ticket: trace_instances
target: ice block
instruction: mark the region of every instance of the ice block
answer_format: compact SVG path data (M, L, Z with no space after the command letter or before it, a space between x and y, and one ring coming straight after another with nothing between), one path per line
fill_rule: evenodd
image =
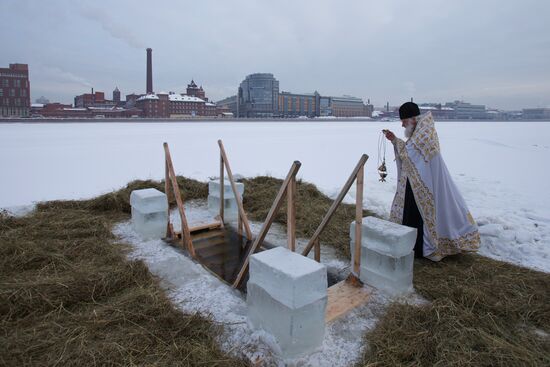
M280 348L283 359L292 359L321 347L324 338L325 324L325 313L327 301L327 278L326 267L308 258L280 247L253 254L250 261L250 277L247 284L248 319L251 326L257 329L262 329L275 337Z
M142 238L149 239L160 238L164 237L166 233L168 202L165 194L155 189L151 188L152 189L133 190L130 196L132 223L134 229Z

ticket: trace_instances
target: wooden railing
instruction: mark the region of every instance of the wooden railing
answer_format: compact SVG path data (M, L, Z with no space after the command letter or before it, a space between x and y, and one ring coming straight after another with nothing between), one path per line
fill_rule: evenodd
M301 165L300 161L294 161L270 209L259 233L253 243L233 284L233 288L237 288L242 281L247 271L248 271L250 256L255 253L258 248L263 242L275 218L275 215L281 207L285 194L287 194L288 202L288 209L287 214L289 218L287 228L288 234L288 245L291 250L294 251L295 241L295 207L296 175Z
M237 189L228 159L224 147L222 140L218 140L218 143L220 150L220 219L223 224L224 220L224 166L227 171L227 175L237 202L238 210L238 233L242 235L242 230L243 224L246 233L246 237L250 240L252 240L252 234L247 216L244 210L242 197L241 196Z
M168 215L167 232L166 237L171 238L175 237L175 233L170 222L170 202L169 197L171 191L175 198L181 221L181 226L182 230L181 237L181 246L187 249L190 254L194 259L195 255L195 252L191 237L191 232L188 225L183 205L182 196L177 181L168 145L165 141L164 143L165 159L165 191L168 201ZM169 189L171 185L172 190Z
M169 204L171 195L175 198L181 221L182 232L175 233L170 222L170 209L168 209L168 220L166 237L175 239L181 235L181 246L189 252L191 256L195 258L195 251L192 241L191 232L212 228L223 227L224 219L224 170L226 170L238 208L238 232L242 235L243 226L248 240L253 240L253 243L247 254L240 270L232 286L235 288L239 286L248 270L250 258L262 244L286 195L287 202L287 244L290 251L295 251L296 241L296 213L295 198L297 189L296 182L296 175L302 165L298 160L293 163L270 209L257 237L253 238L248 219L244 210L242 197L238 191L222 140L218 140L220 151L220 201L219 222L189 228L184 209L182 196L178 186L169 149L167 142L163 144L165 153L165 191ZM353 272L358 276L360 267L362 227L362 212L364 177L364 166L368 158L367 154L363 154L346 182L301 254L306 257L314 248L314 259L320 262L320 236L351 187L356 180L356 217Z
M362 225L362 211L363 197L364 175L364 165L368 159L368 155L363 154L356 166L337 197L334 201L306 246L301 255L307 256L313 247L315 250L314 257L316 261L320 261L320 244L319 237L329 222L338 207L351 187L354 181L357 180L356 187L356 217L353 270L355 275L359 275L361 247Z

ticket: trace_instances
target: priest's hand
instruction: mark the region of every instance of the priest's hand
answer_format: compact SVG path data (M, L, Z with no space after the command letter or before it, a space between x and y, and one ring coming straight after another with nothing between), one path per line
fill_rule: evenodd
M391 141L392 143L395 138L395 136L393 132L389 130L383 130L384 133L386 138L390 141Z

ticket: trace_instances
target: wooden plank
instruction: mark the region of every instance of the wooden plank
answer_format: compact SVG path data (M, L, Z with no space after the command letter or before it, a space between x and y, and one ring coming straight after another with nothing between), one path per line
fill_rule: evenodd
M296 208L295 204L296 186L296 180L294 176L289 183L287 194L287 238L288 248L293 252L295 251L296 233Z
M189 228L190 233L191 233L208 229L212 229L221 228L221 223L219 222L210 222L212 223L208 223L199 225L192 227Z
M218 143L224 164L227 171L227 175L230 182L237 202L239 215L242 219L247 238L251 240L252 238L252 233L250 227L243 205L242 198L236 187L236 186L229 163L227 157L223 144L222 140L218 140Z
M360 306L368 302L370 294L366 289L361 286L354 286L351 282L344 280L328 288L328 298L325 318L326 324L343 316L355 308Z
M182 237L182 245L187 248L192 257L195 257L195 253L191 239L188 223L185 215L183 203L180 191L178 186L176 177L173 166L169 149L166 142L163 144L165 152L166 163L168 167L169 175L177 205L180 216L182 230L184 235Z
M198 240L193 243L196 252L199 253L201 252L198 250L203 250L212 247L218 247L218 245L226 243L226 239L223 235L218 237L213 237L208 239L204 239Z
M206 231L199 233L192 233L191 235L192 239L195 243L196 240L206 239L218 236L222 236L226 233L224 231L220 229L221 230L212 230Z
M349 190L360 168L364 166L368 158L369 155L363 154L360 159L341 191L329 209L327 213L318 227L309 241L302 253L302 255L307 256L311 250L314 245L315 241L319 236L325 228L328 223L339 205Z
M275 215L282 204L282 200L287 190L290 180L295 177L301 165L300 161L295 161L292 165L271 207L259 233L251 247L243 263L243 265L233 285L233 288L237 288L248 270L249 260L250 257L261 244L265 238L269 229L275 218Z
M220 200L220 211L219 215L222 223L223 221L224 223L224 163L222 154L220 152L220 196L219 194Z
M362 232L363 200L364 174L364 167L363 165L357 173L356 188L356 216L355 235L354 252L354 256L353 273L358 277L360 274L361 245L362 239Z

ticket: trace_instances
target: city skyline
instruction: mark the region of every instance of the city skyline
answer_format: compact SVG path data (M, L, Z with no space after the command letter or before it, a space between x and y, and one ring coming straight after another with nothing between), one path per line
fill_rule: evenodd
M0 64L29 63L32 101L43 95L53 101L70 102L74 96L87 92L92 88L108 92L118 86L123 95L145 92L143 50L148 46L155 50L155 91L183 92L189 80L194 79L207 89L213 101L235 94L238 85L247 74L262 72L274 73L281 81L280 90L307 93L315 90L328 95L351 95L370 100L375 106L396 105L412 97L418 102L442 102L460 99L506 110L550 106L550 69L545 65L550 56L550 33L544 16L550 9L550 5L540 1L515 2L504 4L491 0L482 4L470 1L459 4L441 4L435 1L421 1L413 5L403 1L375 2L350 2L345 5L327 1L292 3L288 2L250 4L246 3L189 2L166 5L156 4L154 12L135 1L110 4L107 12L103 2L63 1L40 2L6 0L0 6L0 34L2 49Z

